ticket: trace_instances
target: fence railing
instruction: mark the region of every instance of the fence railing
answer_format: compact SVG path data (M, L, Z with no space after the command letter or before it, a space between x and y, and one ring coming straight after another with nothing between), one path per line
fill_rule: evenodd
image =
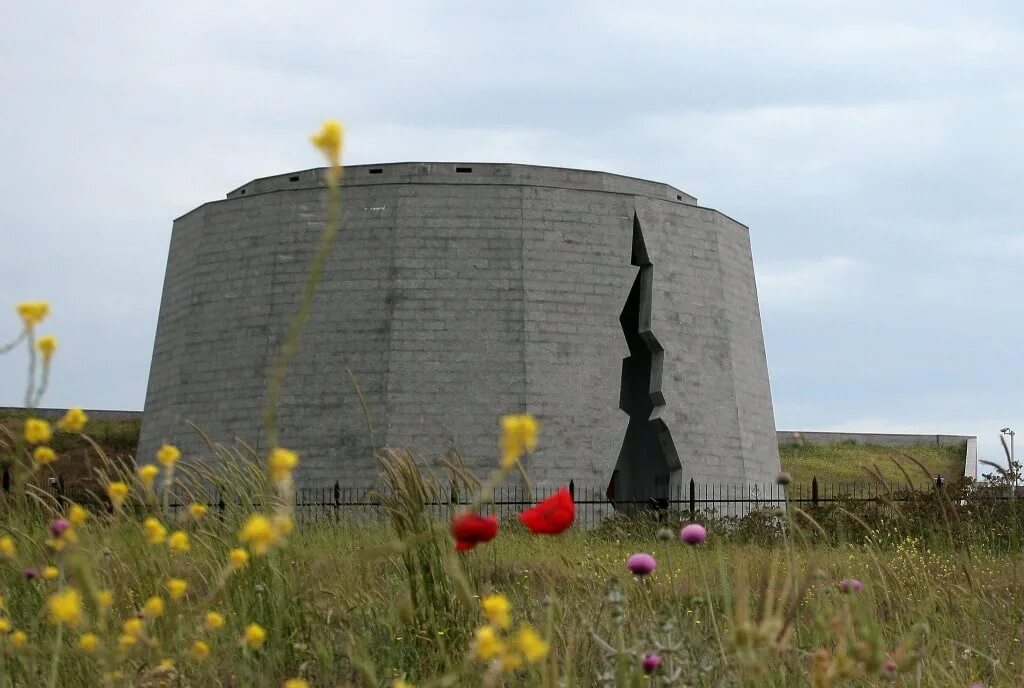
M571 480L568 487L576 506L576 522L584 526L594 526L615 513L684 512L691 516L739 517L756 510L777 509L789 504L807 509L842 502L904 502L916 500L945 487L941 482L922 481L916 484L850 483L825 483L814 478L810 483L745 485L699 484L692 480L687 484L661 489L650 494L609 495L606 489L590 486L578 486ZM296 490L295 514L300 523L325 521L384 522L386 515L374 488L345 487L337 480L333 485L320 488L303 487ZM495 489L493 499L479 509L482 513L498 515L501 520L515 518L518 513L555 493L557 488L527 490L525 486L505 486ZM452 489L424 505L436 519L447 520L470 505L473 495ZM956 499L962 503L966 500L1024 499L1019 487L1016 491L980 485L972 491L958 493ZM67 489L55 481L47 490L57 498L84 504L102 502L102 497L83 489ZM214 491L201 492L199 498L215 515L241 505L237 500ZM187 509L192 499L182 490L176 490L168 502L174 513Z
M852 484L819 482L816 478L809 483L781 486L774 484L752 485L700 484L692 480L687 484L649 494L632 494L627 497L608 496L606 489L590 486L576 486L572 481L568 486L576 507L576 520L579 525L594 526L617 512L625 513L682 511L696 517L702 514L723 517L739 517L756 510L777 509L789 504L807 508L816 508L832 503L855 501L876 502L904 502L919 499L924 495L943 486L927 482L916 484ZM339 481L330 487L297 489L296 494L296 515L300 522L339 520L363 522L380 522L386 516L374 489L343 487ZM558 488L528 489L521 486L504 486L496 489L492 499L480 508L481 513L498 515L501 520L515 518L518 513L555 493ZM473 496L452 491L424 505L436 519L447 520L470 505ZM181 499L172 501L172 509L186 508L187 502ZM223 502L209 506L226 508Z

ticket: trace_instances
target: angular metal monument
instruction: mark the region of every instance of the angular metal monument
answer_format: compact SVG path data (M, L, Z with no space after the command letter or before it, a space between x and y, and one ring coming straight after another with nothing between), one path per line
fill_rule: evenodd
M540 449L526 461L530 477L542 487L569 483L606 489L615 500L662 497L690 480L731 485L773 482L780 463L747 228L669 185L605 173L514 164L400 163L345 167L343 225L280 400L281 443L300 452L299 486L370 486L376 477L375 450L383 446L407 447L428 459L454 450L481 475L497 462L497 419L501 414L529 410L542 425ZM139 459L146 462L164 440L174 442L190 455L203 455L203 444L183 423L191 420L217 441L232 443L236 437L263 449L260 421L267 379L326 219L323 168L255 180L174 221L142 428ZM365 414L351 379L365 398Z

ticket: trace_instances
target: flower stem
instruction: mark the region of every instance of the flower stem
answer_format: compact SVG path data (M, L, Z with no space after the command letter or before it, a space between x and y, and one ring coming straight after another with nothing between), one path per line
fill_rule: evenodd
M26 334L28 341L28 352L29 356L28 377L25 400L25 408L33 408L35 382L36 358L34 330L31 328L27 328Z
M23 329L15 339L8 343L4 345L0 345L0 355L5 354L12 350L25 338L27 333L27 329Z
M33 406L37 407L40 405L42 397L46 390L48 385L50 365L48 361L44 356L42 368L40 384L38 389L36 392Z
M727 665L727 660L721 633L716 618L712 600L712 595L703 558L698 556L698 563L702 574L707 602L708 612L719 648L722 658L723 666Z
M268 385L266 407L264 411L264 423L268 448L276 448L278 441L278 401L288 365L297 352L299 338L312 310L312 303L324 270L333 243L339 231L342 205L340 185L341 166L331 169L327 177L328 201L327 222L308 274L299 308L293 316L288 329L284 343L271 373Z
M48 688L56 688L59 667L63 645L63 637L64 623L58 619L57 624L56 636L54 642L54 648L51 660L50 674L49 679L47 684ZM60 569L59 585L62 587L65 581L63 565Z
M48 688L56 688L57 680L59 666L63 644L63 632L64 624L58 621L56 636L54 642L54 649L51 661L50 674L49 679L47 684Z

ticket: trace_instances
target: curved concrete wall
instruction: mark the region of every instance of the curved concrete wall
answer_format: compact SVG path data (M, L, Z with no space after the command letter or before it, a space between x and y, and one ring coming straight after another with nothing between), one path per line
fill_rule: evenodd
M402 163L345 168L343 226L281 399L281 443L302 453L301 485L367 485L375 478L374 445L407 446L430 460L454 447L481 474L497 461L497 416L528 409L542 422L541 449L529 459L529 473L538 484L606 485L615 467L629 418L618 406L623 360L629 353L619 318L638 270L630 262L635 220L640 226L653 269L649 327L665 350L659 371L664 406L656 411L670 432L681 467L670 481L770 482L778 470L778 454L747 228L667 185L603 173L506 164ZM258 179L177 219L174 223L141 435L140 458L145 462L164 440L197 455L203 447L183 423L191 419L213 438L230 443L236 437L261 448L260 418L267 375L300 292L325 219L323 169ZM351 370L365 398L374 432L373 442L346 368Z

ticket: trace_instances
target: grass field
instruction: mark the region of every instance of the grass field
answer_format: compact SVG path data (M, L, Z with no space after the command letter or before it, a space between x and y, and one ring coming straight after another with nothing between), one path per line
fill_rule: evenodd
M932 445L921 445L905 447L891 447L840 442L818 445L805 443L800 445L789 443L780 445L780 457L783 469L789 472L796 483L810 483L814 477L829 484L864 485L879 481L873 473L880 474L885 483L906 483L908 475L915 485L925 480L921 470L910 457L924 466L932 479L941 474L946 481L957 480L964 475L965 447L959 445L939 447Z
M54 463L41 468L32 478L38 484L43 485L51 478L60 478L65 489L97 491L100 487L96 480L96 469L98 462L98 455L91 442L78 433L57 433L49 444L59 457ZM138 442L140 424L139 420L89 420L87 431L90 440L96 443L105 456L123 465L132 465ZM25 419L32 415L27 411L4 411L0 416L0 471L12 465L15 457L3 451L3 438L16 437L22 435Z
M0 563L0 584L6 603L1 615L11 627L0 642L0 686L280 686L298 677L312 686L391 686L397 678L418 686L686 685L691 686L971 686L1016 686L1024 679L1022 567L1019 544L979 538L973 546L952 546L937 525L926 537L906 535L890 524L869 543L854 545L800 526L789 539L773 542L742 542L714 531L704 545L689 547L672 538L624 536L622 530L536 536L508 523L496 539L457 556L444 524L411 526L416 514L399 510L403 529L336 524L310 526L235 572L225 567L228 549L238 545L244 512L164 524L189 534L189 550L177 554L164 542L148 542L142 519L160 509L138 505L116 517L95 514L77 530L77 543L57 552L46 546L48 517L36 507L7 504L0 533L13 535L18 553ZM529 623L551 646L543 661L506 670L480 658L474 634L487 625L479 600L493 591L508 597L514 627ZM47 606L54 593L71 585L83 592L82 619L56 627ZM649 577L633 576L625 561L634 552L650 552L659 564ZM177 602L168 597L167 580L187 580L188 592ZM267 633L257 648L246 643L246 628L255 622ZM643 655L659 653L663 664L648 678L643 671ZM146 617L146 600L161 595L166 608L158 617ZM49 565L60 571L54 581L23 574ZM224 627L212 631L204 619L209 610L224 615ZM839 588L841 579L859 579L864 589L846 595ZM99 648L86 652L78 646L86 633L96 633ZM95 591L112 591L111 608L95 604ZM208 657L194 650L197 640L206 643ZM141 619L140 629L125 631L130 620ZM13 629L27 634L15 648Z

